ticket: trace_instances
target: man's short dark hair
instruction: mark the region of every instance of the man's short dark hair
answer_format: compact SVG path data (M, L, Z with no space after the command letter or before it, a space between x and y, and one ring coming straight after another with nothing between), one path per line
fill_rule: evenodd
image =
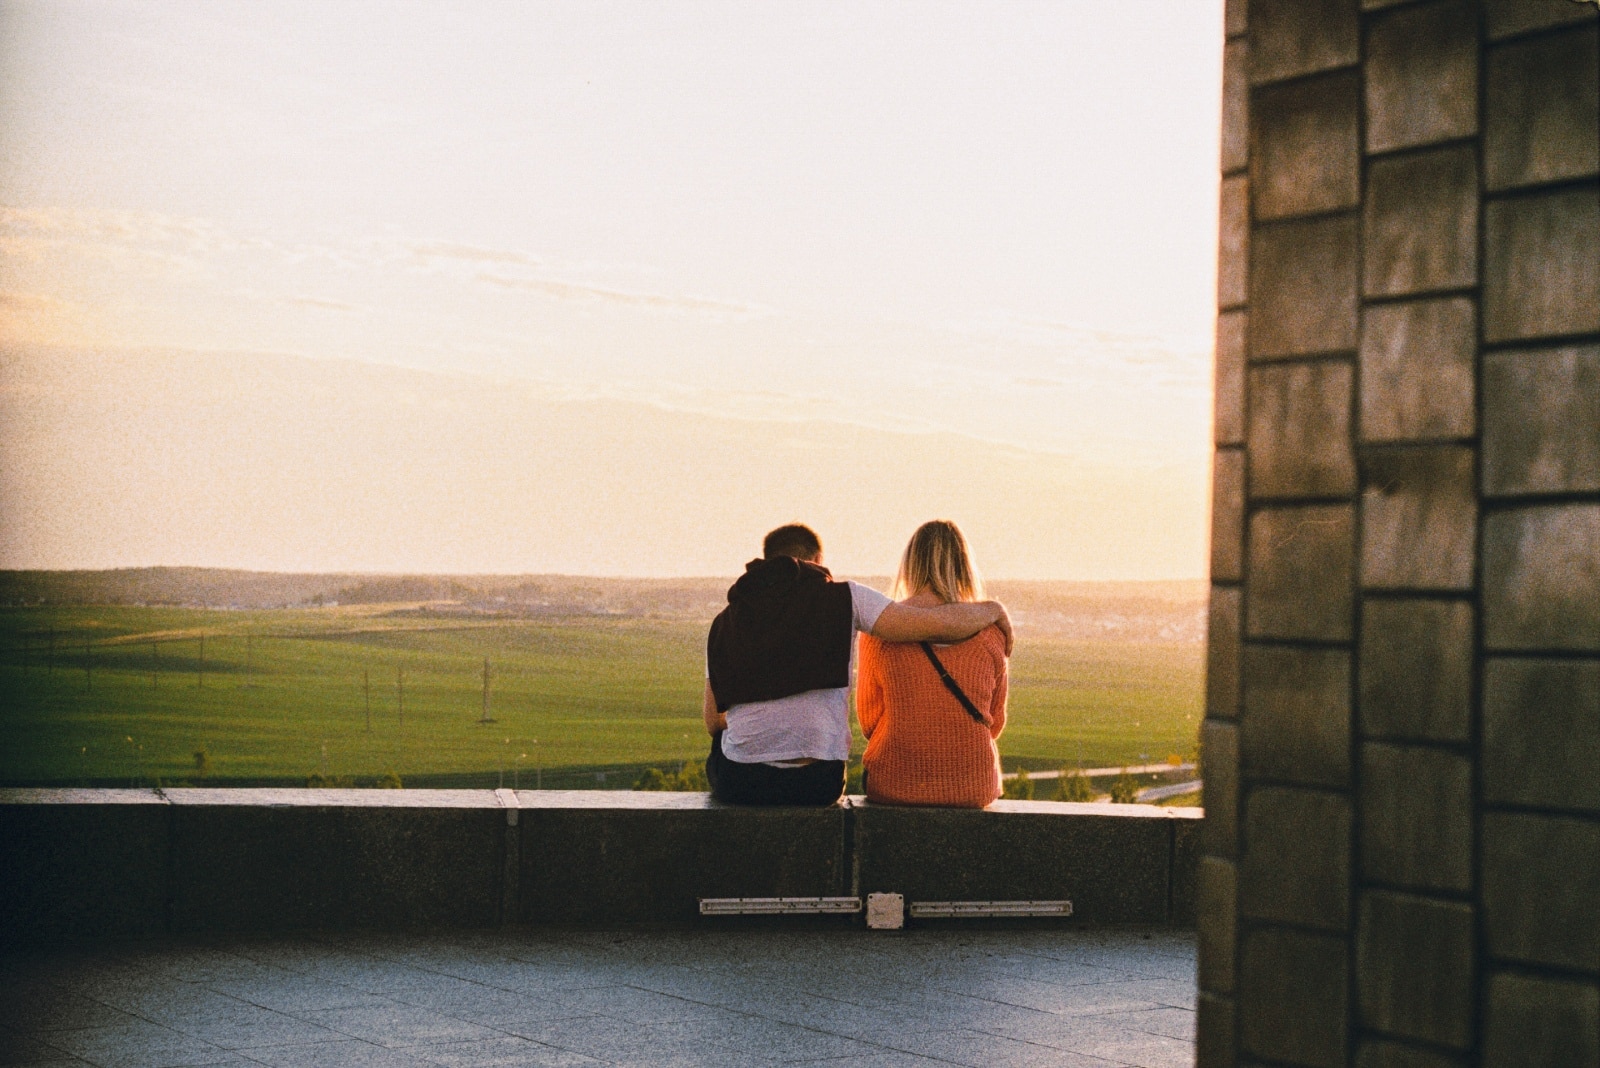
M787 556L806 561L815 561L821 558L822 545L815 531L803 524L791 524L777 528L766 535L763 544L763 556L770 559L780 556Z

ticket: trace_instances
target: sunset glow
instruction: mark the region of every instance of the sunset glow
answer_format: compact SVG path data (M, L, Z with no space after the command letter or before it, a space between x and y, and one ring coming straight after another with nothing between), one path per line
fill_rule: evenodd
M769 526L799 518L819 526L840 571L885 574L916 523L939 514L961 522L990 574L1021 578L1170 578L1205 574L1222 4L1164 0L1144 5L470 5L395 10L381 6L0 3L0 568L190 564L276 569L685 575L736 571Z

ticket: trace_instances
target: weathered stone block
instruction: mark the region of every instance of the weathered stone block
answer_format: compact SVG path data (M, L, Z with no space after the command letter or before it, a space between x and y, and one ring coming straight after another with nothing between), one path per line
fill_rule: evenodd
M1483 787L1486 801L1600 814L1600 701L1600 662L1492 658L1486 663L1484 680Z
M1249 119L1248 41L1242 37L1228 40L1224 47L1221 155L1221 168L1224 173L1238 172L1247 166L1249 158Z
M1189 818L1174 818L1167 822L1172 835L1169 867L1169 881L1168 924L1192 930L1195 926L1198 904L1198 885L1199 863L1203 856L1203 816L1193 812Z
M1482 894L1488 951L1496 959L1555 966L1594 972L1600 971L1600 822L1552 816L1491 812L1482 817Z
M1356 1058L1356 1068L1462 1068L1462 1061L1458 1058L1393 1042L1368 1040L1362 1043Z
M1214 437L1216 445L1223 446L1244 444L1244 392L1245 384L1246 312L1228 312L1218 315L1216 335L1216 354Z
M1484 522L1484 609L1485 642L1489 648L1507 650L1600 650L1600 503L1530 507L1491 513Z
M1348 924L1351 854L1351 804L1345 794L1280 787L1262 787L1249 790L1245 805L1243 846L1238 869L1238 893L1241 915L1254 919L1344 931Z
M1484 359L1484 396L1483 483L1486 496L1600 491L1600 344L1541 350L1488 353Z
M1214 453L1211 544L1211 576L1213 580L1237 581L1243 576L1244 452L1238 449L1221 449Z
M0 917L0 949L22 944L149 937L163 933L168 885L168 807L153 790L95 791L103 803L44 803L0 799Z
M1367 150L1379 152L1470 136L1478 131L1478 60L1476 11L1464 0L1445 0L1384 14L1370 22L1367 39L1366 80Z
M1590 983L1499 972L1488 979L1485 1010L1483 1065L1487 1068L1527 1068L1534 1065L1555 1065L1592 1068L1600 1064L1600 987Z
M1230 38L1247 33L1248 24L1248 0L1225 0L1224 9L1224 21L1225 35Z
M1600 28L1593 25L1518 41L1491 49L1487 58L1487 111L1483 149L1487 189L1496 190L1592 175L1600 170Z
M1240 1043L1245 1052L1275 1061L1322 1068L1344 1068L1347 1059L1349 959L1344 938L1265 928L1246 934L1241 951L1237 1013Z
M1369 296L1389 296L1470 286L1477 281L1477 167L1473 148L1466 146L1373 161L1369 166L1364 222L1363 292Z
M1358 14L1356 0L1252 0L1249 15L1249 31L1251 43L1251 78L1253 83L1260 84L1355 64L1359 57Z
M1208 716L1230 719L1236 718L1239 710L1240 634L1242 593L1235 587L1213 586L1208 615L1208 642L1206 696L1206 712Z
M1238 852L1239 764L1238 727L1232 723L1207 718L1201 728L1201 752L1204 770L1203 776L1202 801L1205 814L1203 832L1204 852L1208 855L1234 859Z
M699 922L699 897L824 896L849 892L849 875L844 846L845 808L755 808L717 805L700 795L694 808L563 807L538 791L524 791L525 807L520 813L522 834L522 919L526 923L564 925L622 925Z
M1363 451L1362 582L1365 588L1463 590L1472 588L1476 540L1477 505L1473 449L1455 446L1412 447Z
M323 927L490 927L501 920L507 818L489 791L474 791L478 804L468 807L454 796L441 799L437 807L351 804L351 795L368 791L327 791L326 805L304 797L314 791L284 791L285 805L268 806L254 792L172 789L172 925L175 932L257 931Z
M1600 184L1489 203L1485 214L1484 327L1486 339L1490 342L1600 331Z
M1464 742L1469 738L1474 624L1472 604L1462 601L1407 599L1365 599L1359 661L1359 713L1362 732L1369 737L1405 740Z
M1171 818L1096 811L1107 806L1003 802L993 809L943 809L861 804L852 810L860 895L876 892L902 893L909 900L1071 899L1075 919L1091 923L1169 923ZM730 867L729 858L750 853L755 839L737 845L725 841L721 860L713 860L708 849L705 864ZM1099 876L1112 864L1120 875L1113 881ZM841 893L849 890L848 872L840 889L826 892Z
M1476 309L1471 298L1457 297L1369 306L1363 317L1359 355L1360 383L1360 428L1363 441L1386 442L1469 437L1475 428L1475 399Z
M1361 849L1363 874L1380 882L1409 888L1464 892L1471 889L1473 857L1472 764L1467 758L1442 750L1371 743L1362 746L1361 809Z
M1252 311L1248 325L1250 358L1265 358L1349 351L1357 346L1357 308L1358 216L1352 215L1273 224L1254 229L1249 276Z
M1564 25L1578 25L1596 22L1598 13L1584 4L1551 2L1545 0L1484 0L1489 40L1498 40L1529 31Z
M1250 517L1246 606L1246 632L1249 637L1349 641L1352 633L1352 581L1354 566L1353 509L1345 504L1261 509Z
M1474 1008L1474 915L1469 905L1388 892L1369 892L1362 895L1358 925L1356 956L1358 1002L1364 1024L1392 1036L1413 1038L1456 1049L1467 1049L1472 1040Z
M1359 75L1357 71L1341 71L1311 79L1257 89L1250 103L1252 117L1249 156L1255 218L1263 220L1326 212L1355 206L1360 202Z
M1236 1068L1235 1051L1236 1047L1234 1005L1232 999L1202 992L1197 1001L1195 1068Z
M1234 863L1221 858L1207 857L1201 859L1198 874L1198 967L1200 988L1206 992L1232 993L1234 981L1236 914L1236 875Z
M1224 309L1245 304L1249 295L1250 217L1248 178L1241 175L1224 179L1221 184L1219 222L1218 306Z
M1243 713L1240 724L1241 763L1247 779L1296 782L1308 785L1346 786L1350 779L1351 695L1350 656L1347 651L1273 646L1247 645L1244 652Z
M1355 491L1356 469L1349 424L1350 420L1353 368L1349 361L1321 361L1257 367L1249 371L1249 410L1247 440L1250 459L1250 493L1251 499L1348 496Z

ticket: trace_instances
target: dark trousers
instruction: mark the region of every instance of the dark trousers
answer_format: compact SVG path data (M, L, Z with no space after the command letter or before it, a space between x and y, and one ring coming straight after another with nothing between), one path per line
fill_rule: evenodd
M730 803L748 805L825 806L837 803L844 793L846 770L844 761L818 761L790 768L776 767L769 764L736 762L726 757L721 748L721 732L712 737L706 772L713 798Z

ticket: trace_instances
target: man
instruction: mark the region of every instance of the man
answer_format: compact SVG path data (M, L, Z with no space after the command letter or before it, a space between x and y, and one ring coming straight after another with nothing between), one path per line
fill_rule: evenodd
M746 573L728 590L728 606L712 622L707 645L708 676L702 713L712 740L706 770L714 798L752 805L830 805L842 797L851 740L848 699L856 630L890 642L960 642L998 623L1011 650L1010 620L1000 602L954 603L924 608L895 603L881 593L853 582L836 582L822 564L822 542L811 528L797 524L778 528L765 536L762 558L746 564Z

